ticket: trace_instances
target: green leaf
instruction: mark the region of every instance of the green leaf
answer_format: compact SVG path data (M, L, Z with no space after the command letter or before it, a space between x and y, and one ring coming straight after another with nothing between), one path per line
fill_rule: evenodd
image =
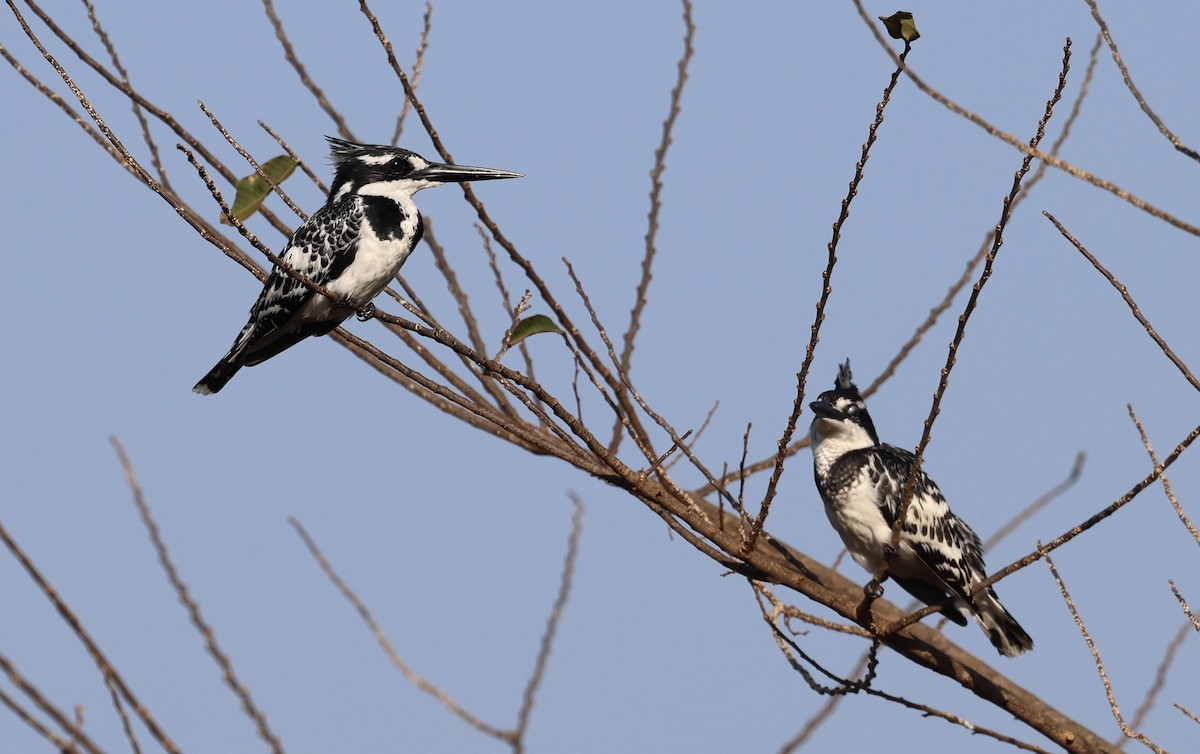
M245 221L256 212L271 190L271 185L257 174L252 174L239 180L236 185L236 195L230 213L239 220ZM263 172L277 185L288 179L298 164L288 155L280 155L269 160L260 166ZM221 218L221 224L231 225L230 220L224 214Z
M916 28L912 12L899 11L889 17L878 17L884 24L890 36L895 39L900 39L908 43L912 43L921 36Z
M537 314L520 320L512 330L508 337L508 346L514 346L530 336L535 334L548 332L563 333L562 329L557 326L554 321L545 315Z

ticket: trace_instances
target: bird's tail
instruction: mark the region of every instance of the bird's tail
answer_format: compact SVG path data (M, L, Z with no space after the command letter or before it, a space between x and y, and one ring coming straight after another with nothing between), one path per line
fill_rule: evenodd
M243 365L240 355L234 350L220 360L193 388L193 392L204 395L210 395L218 392L230 381Z
M1003 606L992 589L988 588L972 597L974 617L984 631L995 648L1004 656L1013 657L1031 649L1034 641Z

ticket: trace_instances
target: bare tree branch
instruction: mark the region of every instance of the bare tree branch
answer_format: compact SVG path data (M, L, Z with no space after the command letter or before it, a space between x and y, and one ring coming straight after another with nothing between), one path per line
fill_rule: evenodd
M864 589L864 610L868 609L871 601L881 594L881 585L888 573L892 558L898 549L915 488L924 450L931 438L932 427L940 411L941 401L947 388L950 374L956 363L958 350L965 336L966 326L977 305L982 289L991 276L995 259L1003 242L1003 234L1012 213L1012 206L1021 190L1022 183L1032 164L1032 156L1026 155L1014 177L1010 191L1003 200L1001 214L996 226L992 246L984 261L983 269L958 320L958 326L949 346L945 365L941 371L941 376L909 471L891 533L891 544L872 579ZM1066 78L1070 68L1070 39L1064 44L1062 64L1055 89L1047 102L1035 134L1030 141L1030 147L1036 147L1044 136L1046 127L1066 85Z
M141 702L96 643L79 618L12 537L4 526L0 523L0 540L21 565L33 582L37 585L84 647L104 678L114 686L128 703L157 742L170 754L179 754L179 750L147 708ZM20 676L6 658L0 655L0 667L10 678L42 710L53 717L64 730L73 731L74 727L64 718L60 720L32 685L18 683ZM79 732L75 736L81 737L83 733ZM89 751L96 751L93 746Z
M423 19L423 28L419 44L415 54L412 69L412 85L414 90L417 88L423 68L431 30L431 20L433 9L432 3L426 1ZM393 146L397 145L402 134L405 117L411 109L412 105L411 101L406 98L397 117L395 128L390 142Z
M475 729L489 736L502 740L508 740L506 732L487 723L476 717L438 687L413 671L398 654L366 605L341 577L328 561L312 537L297 519L289 517L288 521L297 532L324 573L344 597L355 609L393 666L416 688L434 698L453 714Z
M1113 716L1126 737L1136 739L1158 754L1167 754L1143 734L1134 730L1127 725L1121 712L1098 650L1073 602L1068 591L1051 558L1046 556L1045 561L1059 589L1077 627L1091 653L1106 694Z
M641 277L635 292L635 302L631 311L629 325L624 335L618 367L622 373L628 374L631 369L632 357L651 280L653 263L657 252L656 243L659 213L661 208L662 176L666 167L666 156L670 146L675 122L681 110L681 98L687 79L689 64L694 53L693 42L696 29L692 16L692 0L682 0L684 28L684 50L677 64L677 80L671 92L668 114L663 123L661 141L655 152L654 165L650 172L651 183L650 202L645 239L645 249L641 266ZM613 453L618 451L622 437L620 421L614 424L612 438L608 446Z
M1118 281L1108 269L1078 241L1063 226L1053 215L1044 211L1043 213L1059 231L1110 283L1122 296L1133 315L1163 352L1195 389L1200 390L1200 383L1187 366L1158 334L1142 313L1126 287Z
M35 706L54 721L70 738L69 742L61 738L37 719L4 691L0 689L0 701L13 712L23 722L44 738L59 748L60 752L75 752L77 744L91 754L103 754L96 744L83 732L82 727L68 718L65 713L46 698L41 691L20 673L6 656L0 653L0 670L16 688L20 690Z
M1106 23L1099 10L1096 0L1085 0L1087 3L1104 39L1112 54L1113 59L1120 71L1125 84L1143 111L1157 127L1162 135L1168 139L1176 150L1194 160L1200 161L1200 154L1185 145L1179 137L1172 132L1151 108L1135 84L1119 52Z
M1164 491L1175 510L1181 522L1192 535L1194 540L1200 545L1200 533L1184 511L1173 491L1168 479L1164 473L1161 478ZM1134 411L1131 404L1127 404L1127 409L1134 424L1154 466L1159 465L1157 455L1150 443L1143 426Z
M910 68L906 68L905 73L920 90L953 113L962 117L984 130L991 136L1012 146L1022 152L1063 171L1074 177L1109 192L1138 209L1181 230L1193 235L1200 235L1200 229L1150 204L1116 185L1049 154L1027 145L1016 137L1001 130L974 113L962 107L928 85ZM878 30L862 4L862 0L854 0L857 10L883 50L896 61L898 57Z
M1200 632L1200 619L1192 612L1182 594L1180 593L1173 580L1168 580L1169 585L1173 593L1180 605L1185 615L1190 621L1197 632Z
M168 190L173 191L161 161L158 146L151 133L148 121L142 108L135 100L131 105L133 113L141 128L143 140L150 152L151 162L160 183ZM131 87L128 73L120 61L117 51L99 20L93 4L88 0L82 0L95 32L108 53L115 69L120 75L122 82L127 86Z
M574 508L571 531L568 540L568 548L564 560L559 589L541 641L534 670L523 693L517 724L512 733L510 741L516 754L524 752L524 737L527 730L534 703L535 695L542 682L554 639L570 593L581 533L584 508L582 501L575 493L570 494Z
M278 16L275 11L273 0L262 0L264 10L275 32L276 37L283 49L286 60L293 67L305 88L311 93L318 104L334 123L341 137L351 141L358 141L341 114L329 101L322 88L317 85L309 75L306 68L296 55L294 49Z
M221 650L212 628L203 617L198 603L192 598L186 585L182 580L170 557L166 544L145 500L131 463L123 447L115 437L111 437L110 442L118 456L136 507L150 537L162 568L176 593L178 599L188 612L189 618L203 639L206 650L221 670L222 679L238 698L243 710L255 725L258 734L275 754L283 754L283 748L277 736L270 728L263 713L254 702L246 686L238 679L228 655Z
M803 412L807 378L819 339L819 332L825 317L825 309L832 291L831 280L837 260L836 254L842 227L849 217L850 206L858 191L871 150L884 119L884 114L912 46L906 41L903 51L897 59L897 69L893 72L876 108L876 115L868 130L868 138L863 144L860 157L846 195L841 204L839 216L833 224L832 237L827 245L828 259L822 275L822 290L817 302L814 321L810 329L810 337L802 364L796 376L796 391L792 409L777 445L773 468L759 512L752 525L743 546L745 550L751 549L761 532L777 489L800 416Z
M1186 622L1180 626L1175 636L1167 646L1162 659L1157 668L1154 679L1134 715L1129 727L1135 730L1140 730L1143 726L1148 713L1152 710L1159 694L1165 686L1167 674L1173 664L1179 649L1190 632L1190 626ZM1116 743L1120 749L1131 739L1122 736Z

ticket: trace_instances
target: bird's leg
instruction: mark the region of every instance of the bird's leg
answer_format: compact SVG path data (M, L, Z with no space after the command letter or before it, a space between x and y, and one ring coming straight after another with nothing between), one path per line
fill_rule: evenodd
M375 306L373 302L368 302L366 305L356 310L356 318L360 321L364 322L372 319L375 315Z
M872 606L875 601L883 596L884 592L882 585L879 581L872 579L863 588L864 597L863 601L859 604L856 617L859 623L870 630L874 633L878 633L873 617Z

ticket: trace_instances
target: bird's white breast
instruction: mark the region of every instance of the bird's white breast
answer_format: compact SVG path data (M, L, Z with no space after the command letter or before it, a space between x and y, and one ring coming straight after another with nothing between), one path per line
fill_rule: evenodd
M839 534L851 555L864 569L873 572L878 568L884 549L884 545L890 543L892 533L877 503L877 492L863 472L856 477L835 503L825 499L824 507L831 524Z
M413 250L413 242L420 219L415 205L405 196L405 202L400 202L404 211L399 230L390 238L382 238L373 231L369 222L362 222L358 244L354 259L345 270L329 287L335 293L346 296L358 306L363 306L393 281L399 270Z

